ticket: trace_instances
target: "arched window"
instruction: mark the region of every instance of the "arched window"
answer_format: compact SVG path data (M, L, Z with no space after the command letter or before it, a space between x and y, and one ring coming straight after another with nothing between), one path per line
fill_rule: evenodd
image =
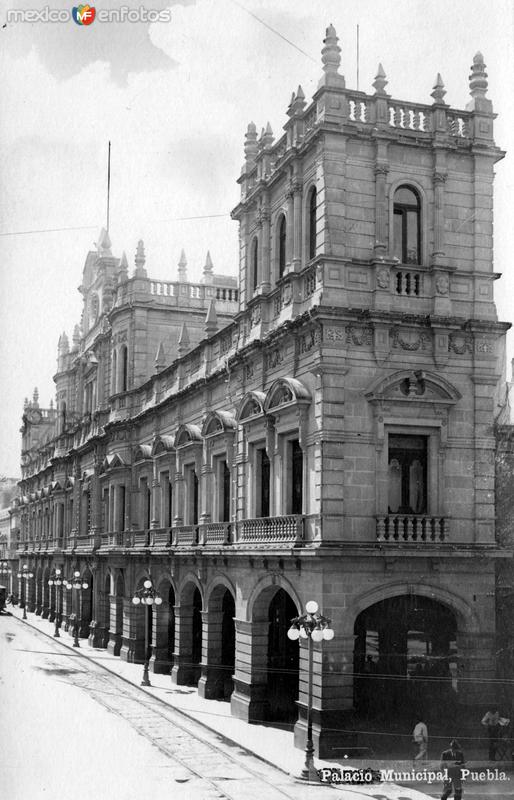
M253 293L257 289L258 283L258 241L255 237L252 243L251 254L251 287Z
M286 220L284 215L281 216L278 226L278 270L279 278L283 276L286 264Z
M394 255L402 264L421 264L420 229L420 205L419 196L413 188L406 186L401 186L394 192L394 229L393 233L394 241Z
M317 221L317 193L315 188L313 188L309 195L308 222L308 256L309 260L313 259L316 254Z

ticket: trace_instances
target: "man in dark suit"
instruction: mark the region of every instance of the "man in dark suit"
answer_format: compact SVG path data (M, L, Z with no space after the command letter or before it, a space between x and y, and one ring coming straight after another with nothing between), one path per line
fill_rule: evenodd
M461 800L463 791L461 772L461 768L465 763L463 753L457 740L452 739L450 743L450 749L443 751L441 758L441 770L447 770L448 779L444 781L441 800L446 800L452 792L455 800Z

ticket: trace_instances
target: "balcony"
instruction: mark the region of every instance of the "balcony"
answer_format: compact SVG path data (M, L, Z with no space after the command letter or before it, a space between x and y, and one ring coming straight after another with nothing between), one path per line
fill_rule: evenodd
M179 526L174 528L173 531L174 536L173 541L177 547L194 546L198 545L198 537L199 529L197 525L190 525L186 526Z
M210 523L200 526L200 541L205 545L227 545L231 543L231 524L227 522L218 522L216 523Z
M444 517L435 517L423 515L390 515L377 517L376 522L376 538L377 542L394 543L414 543L441 544L449 541L449 520Z
M302 543L304 539L304 517L300 515L287 515L278 517L260 518L243 520L237 523L237 544L290 544L294 545Z

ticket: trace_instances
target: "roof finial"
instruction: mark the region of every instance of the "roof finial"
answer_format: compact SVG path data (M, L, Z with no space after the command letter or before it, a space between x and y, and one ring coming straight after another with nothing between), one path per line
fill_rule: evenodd
M77 323L74 327L72 340L73 346L73 351L75 351L79 349L80 339L80 328L78 324Z
M135 276L144 278L148 276L145 268L145 260L146 262L145 254L144 243L142 239L140 239L137 245L135 257L135 266L136 264Z
M268 120L266 127L263 131L261 138L263 148L268 148L272 146L274 139L273 132L270 124Z
M208 306L204 327L206 335L209 336L216 332L218 325L218 323L215 302L214 299L211 299Z
M155 359L155 372L158 372L164 369L166 363L165 359L165 355L164 348L162 340L159 343Z
M210 251L207 251L205 264L203 268L203 283L211 283L213 276L213 265L212 260L210 255Z
M190 341L186 324L185 321L182 325L179 336L177 349L179 357L183 356L189 348Z
M63 354L67 354L69 351L69 341L66 332L63 332L61 339L61 347Z
M434 104L444 104L444 96L446 95L446 91L444 88L444 84L440 73L438 73L436 79L435 83L433 87L433 91L431 92L431 96L434 100Z
M187 261L184 249L182 249L181 252L180 259L178 263L178 280L181 282L187 282Z
M375 89L375 95L386 95L385 86L389 83L386 79L386 74L383 67L381 63L379 63L377 73L374 81L372 85Z
M98 244L98 250L100 256L108 256L112 255L111 250L112 244L108 233L106 229L102 227L100 234Z
M248 126L247 131L245 135L245 141L244 145L245 159L247 161L254 161L256 157L258 152L257 139L257 131L256 126L254 122L250 122Z
M39 402L38 404L39 396L38 388L36 387L35 386L33 393L33 399L32 406L38 408L39 406Z
M120 261L117 275L119 284L126 282L128 278L128 262L127 257L125 251L123 251Z
M337 74L341 61L340 52L341 54L341 49L337 44L339 40L334 27L331 23L326 30L326 36L323 41L325 45L322 50L322 54L323 70L327 73Z
M473 98L478 97L485 97L488 87L487 74L485 70L486 67L482 53L478 50L473 59L473 63L471 67L471 73L469 77L470 89L470 93Z
M29 401L27 397L24 398L23 408L24 410L28 408L29 404Z

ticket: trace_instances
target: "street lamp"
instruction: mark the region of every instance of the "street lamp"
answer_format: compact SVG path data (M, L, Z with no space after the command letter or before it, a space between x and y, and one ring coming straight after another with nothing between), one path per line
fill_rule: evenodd
M62 602L60 611L59 606L59 596L60 588L64 582L60 569L56 568L47 582L50 587L55 586L55 602L56 606L55 611L55 624L54 637L59 639L60 635L59 631L60 623L60 615L62 611Z
M312 737L312 697L313 675L313 642L321 642L323 639L329 641L334 638L334 631L330 626L331 621L320 613L318 603L312 600L306 603L305 607L306 613L291 620L291 626L287 633L289 639L294 641L301 638L308 640L308 693L307 716L307 739L305 751L305 763L300 778L304 780L318 780L317 773L314 766L314 749Z
M0 575L7 577L12 575L12 570L9 565L7 561L2 561L0 564ZM10 583L9 588L10 592L12 592L12 586L11 581L8 582Z
M152 612L151 608L153 604L158 605L162 604L162 598L154 588L151 580L148 579L143 582L143 588L135 591L132 601L134 605L146 604L145 623L145 651L143 677L141 683L142 686L151 686L149 678L149 664L150 656L149 651L150 647L149 638L150 621Z
M80 646L78 635L79 633L79 617L78 613L80 601L80 591L83 589L87 589L89 585L86 581L82 581L79 571L75 571L72 580L65 579L64 583L67 589L73 589L77 590L77 597L76 610L73 634L74 638L73 647L79 648Z
M22 571L17 573L18 580L25 582L25 599L23 602L23 620L27 620L26 608L28 601L28 583L30 579L34 578L34 573L32 573L27 565L22 566Z

